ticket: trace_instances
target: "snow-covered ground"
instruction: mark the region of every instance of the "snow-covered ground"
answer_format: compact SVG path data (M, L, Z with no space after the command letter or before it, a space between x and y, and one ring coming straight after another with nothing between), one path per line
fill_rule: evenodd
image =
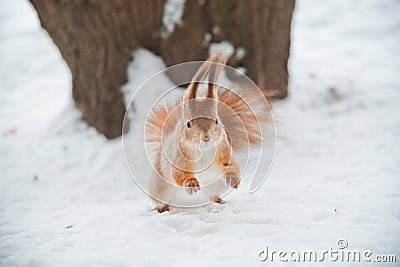
M396 254L398 263L377 264L377 266L398 266L400 261L400 81L400 3L396 0L338 0L332 1L298 0L293 25L292 56L290 60L290 97L274 105L274 115L279 118L278 132L285 137L279 139L275 164L267 181L256 194L248 195L246 186L228 196L226 205L186 209L172 209L170 213L157 214L151 210L151 203L130 178L122 152L121 139L107 140L83 122L71 99L70 74L57 49L39 25L36 15L27 2L22 0L0 0L0 21L0 266L162 266L167 265L222 266L251 266L268 264L258 260L258 253L267 246L271 249L299 250L312 249L320 252L331 247L337 249L337 240L346 239L349 250L370 250L375 254ZM130 82L123 89L128 99L134 89L151 74L163 68L162 60L145 50L138 50L129 70Z

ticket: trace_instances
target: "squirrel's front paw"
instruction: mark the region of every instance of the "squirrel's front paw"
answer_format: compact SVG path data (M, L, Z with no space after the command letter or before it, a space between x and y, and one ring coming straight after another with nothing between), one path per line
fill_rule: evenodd
M200 190L200 185L197 179L193 178L189 178L184 181L183 186L187 191L190 194L192 194Z
M225 172L225 176L227 184L232 187L236 189L237 189L240 183L240 179L236 172L230 171L229 170Z

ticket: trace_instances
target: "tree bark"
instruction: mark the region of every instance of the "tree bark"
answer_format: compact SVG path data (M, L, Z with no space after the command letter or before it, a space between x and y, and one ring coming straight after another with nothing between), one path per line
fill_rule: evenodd
M108 138L113 138L121 135L125 106L120 88L127 80L127 67L131 58L131 51L141 46L160 55L168 66L187 61L204 60L208 57L209 42L230 41L235 48L243 47L247 53L243 58L232 57L229 64L235 67L242 66L247 69L248 74L269 97L285 98L287 94L288 75L287 66L290 44L290 27L295 0L222 0L212 1L186 0L183 16L183 25L177 25L174 31L167 36L162 36L162 19L165 0L149 0L143 1L123 0L30 0L37 12L42 26L48 33L58 48L69 67L72 75L73 97L77 107L81 110L85 120ZM211 40L204 39L208 32Z
M287 96L288 74L287 64L290 51L290 34L292 15L295 4L295 0L257 0L243 1L220 0L216 1L208 1L210 17L213 31L213 41L219 41L228 40L232 43L234 47L244 47L247 55L242 59L233 56L229 64L235 67L241 66L246 68L248 76L254 80L260 88L266 91L264 95L274 98L284 98Z

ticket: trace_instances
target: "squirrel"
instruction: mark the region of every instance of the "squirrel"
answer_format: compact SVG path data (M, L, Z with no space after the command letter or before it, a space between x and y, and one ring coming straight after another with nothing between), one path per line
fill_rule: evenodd
M170 210L169 204L174 195L176 187L184 188L189 194L193 194L201 189L210 201L221 204L225 203L222 197L227 190L239 188L241 178L239 165L234 156L234 152L243 150L250 145L259 145L262 141L262 136L260 124L265 124L269 119L257 115L257 106L265 105L266 100L250 90L241 89L240 93L218 86L216 82L228 60L218 53L202 64L193 77L183 98L173 103L156 106L149 115L145 129L145 141L154 146L153 172L150 183L149 194L153 201L154 209L160 213ZM207 83L206 96L198 96L198 88L203 83ZM208 75L208 82L203 81Z

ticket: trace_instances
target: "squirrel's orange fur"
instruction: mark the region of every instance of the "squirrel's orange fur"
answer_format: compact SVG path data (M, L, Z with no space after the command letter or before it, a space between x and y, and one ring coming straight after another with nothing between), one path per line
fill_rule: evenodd
M157 211L161 212L169 210L167 194L173 183L184 188L191 194L199 190L204 185L196 177L201 175L196 168L200 164L195 162L198 156L196 146L207 143L210 139L215 143L216 157L211 165L220 170L225 179L225 183L230 187L237 188L240 182L240 171L238 163L234 160L232 152L246 149L249 145L254 146L262 143L262 127L269 119L260 115L267 108L265 99L260 98L260 93L244 89L230 90L214 85L227 59L222 59L221 55L217 54L204 63L196 73L188 89L184 99L155 107L148 118L145 130L145 137L147 144L152 146L154 154L154 164L155 170L150 188L150 193L154 200ZM198 86L206 76L209 77L206 97L198 98L197 93ZM213 192L208 195L210 199L218 203L222 203L221 194Z

